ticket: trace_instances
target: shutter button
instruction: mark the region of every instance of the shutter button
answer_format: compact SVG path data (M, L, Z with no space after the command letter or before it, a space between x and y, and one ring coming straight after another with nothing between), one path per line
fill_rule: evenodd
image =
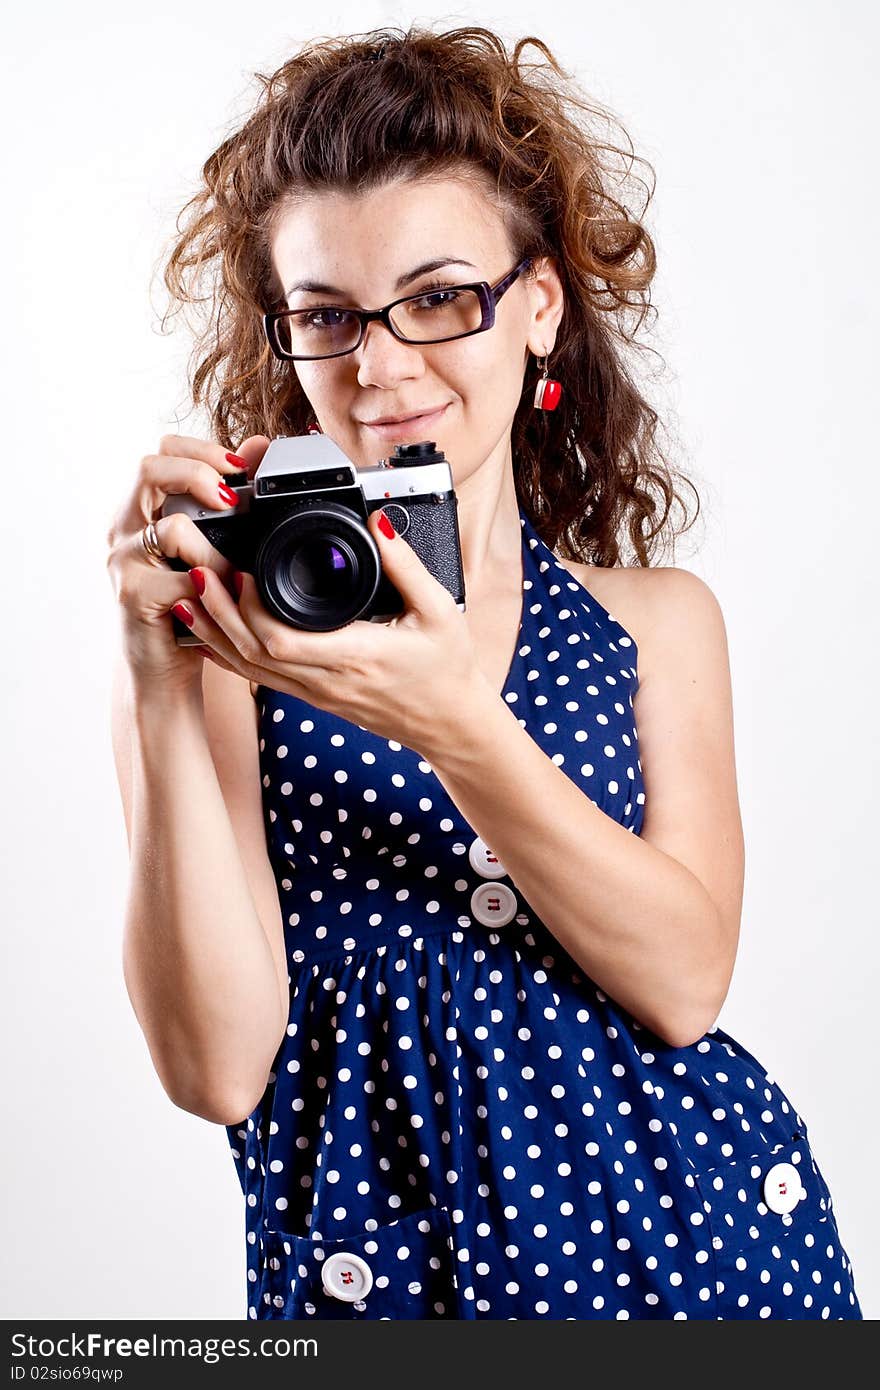
M799 1172L795 1166L785 1161L772 1166L765 1176L763 1186L764 1201L770 1210L778 1214L787 1214L794 1210L803 1194L803 1189Z
M508 872L482 838L478 837L473 840L469 850L469 860L472 867L481 877L488 879L497 879L502 877Z
M366 1297L373 1285L373 1277L369 1265L360 1257L349 1252L339 1251L331 1254L323 1262L321 1268L321 1276L324 1288L328 1295L346 1302L356 1302Z
M470 901L473 914L481 924L489 926L504 926L514 918L517 910L517 897L507 885L499 883L484 883L474 890Z

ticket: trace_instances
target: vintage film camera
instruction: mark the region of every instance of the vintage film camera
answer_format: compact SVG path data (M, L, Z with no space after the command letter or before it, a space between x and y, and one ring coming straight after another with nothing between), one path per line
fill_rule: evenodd
M318 433L273 439L251 481L245 472L225 476L226 484L239 495L237 508L207 509L189 493L168 495L161 514L183 513L189 515L210 542L237 570L253 574L262 603L278 620L304 630L325 631L337 629L356 619L387 622L405 609L399 592L382 571L378 549L365 524L370 513L380 507L437 580L446 587L461 610L466 606L455 493L450 466L433 441L400 445L373 467L359 469L330 438ZM178 645L199 645L201 640L176 617L172 617ZM184 570L189 566L175 557L168 561L173 569Z

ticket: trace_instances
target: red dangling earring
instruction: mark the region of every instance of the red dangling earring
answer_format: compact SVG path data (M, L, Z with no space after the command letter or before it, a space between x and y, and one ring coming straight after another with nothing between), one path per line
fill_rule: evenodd
M536 385L534 399L534 407L547 411L553 411L560 401L562 393L562 387L560 382L549 377L547 370L547 356L538 359L538 365L543 374Z
M316 419L314 422L310 423L307 429L307 433L312 434L322 434L323 432Z

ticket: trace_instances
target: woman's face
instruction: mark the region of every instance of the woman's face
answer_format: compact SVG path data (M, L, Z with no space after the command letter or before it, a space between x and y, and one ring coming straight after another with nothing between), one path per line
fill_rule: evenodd
M360 346L352 353L323 361L290 362L323 430L358 467L368 467L390 454L396 444L431 439L446 453L457 488L490 458L501 468L509 459L510 429L521 396L528 353L551 351L562 310L562 287L551 261L537 262L538 279L517 278L498 302L494 326L485 332L443 343L414 345L398 341L380 321L371 323ZM274 268L289 309L334 305L376 309L439 280L450 286L484 280L493 285L515 267L519 256L509 244L499 213L484 194L468 182L453 177L423 182L398 181L361 195L326 192L307 196L285 210L271 244ZM441 412L423 420L378 429L373 422L382 417L410 416L426 412ZM334 287L336 294L290 289L300 281ZM412 272L426 262L453 262L412 279Z

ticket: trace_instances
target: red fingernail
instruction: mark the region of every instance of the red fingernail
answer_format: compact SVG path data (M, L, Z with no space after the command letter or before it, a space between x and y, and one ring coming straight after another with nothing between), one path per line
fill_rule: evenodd
M391 523L384 512L384 510L379 510L378 525L383 535L390 539L395 537L396 533Z
M237 505L238 500L238 496L236 492L225 484L221 482L218 489L221 500L230 505Z
M241 469L246 471L248 467L247 461L235 454L228 451L225 455L226 460L231 463L238 465Z
M174 604L171 611L183 622L189 627L193 626L194 618L194 614L181 602Z
M189 571L189 576L199 596L203 595L205 591L206 581L205 576L202 570L198 568L194 568Z
M237 571L233 571L233 582L238 598L241 597L243 590L243 575Z

